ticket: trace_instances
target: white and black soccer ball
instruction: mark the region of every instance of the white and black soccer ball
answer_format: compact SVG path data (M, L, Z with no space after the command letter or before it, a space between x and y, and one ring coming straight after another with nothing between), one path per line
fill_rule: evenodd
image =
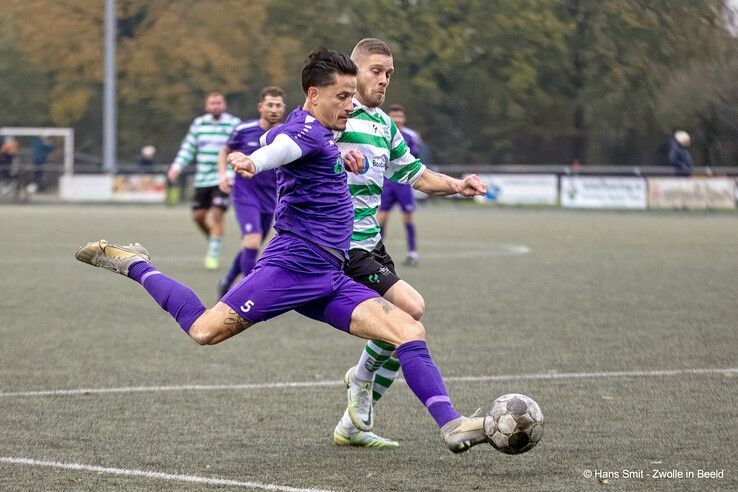
M496 449L507 454L519 454L527 452L539 442L543 434L543 415L539 406L535 401L526 395L512 393L501 396L494 401L486 414L484 422L484 429L486 434L490 439L490 444Z

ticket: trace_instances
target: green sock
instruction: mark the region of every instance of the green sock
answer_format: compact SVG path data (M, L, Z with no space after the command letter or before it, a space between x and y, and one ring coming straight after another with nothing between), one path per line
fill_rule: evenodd
M373 399L375 403L380 399L397 377L400 369L400 365L399 360L393 356L388 359L385 362L375 373L373 389Z
M395 349L393 345L377 340L371 340L367 342L354 372L355 377L360 380L367 381L371 381L375 372L390 358Z
M400 365L398 359L393 356L395 350L394 346L388 343L376 340L367 341L354 373L357 379L374 382L373 389L373 401L377 402L398 376Z

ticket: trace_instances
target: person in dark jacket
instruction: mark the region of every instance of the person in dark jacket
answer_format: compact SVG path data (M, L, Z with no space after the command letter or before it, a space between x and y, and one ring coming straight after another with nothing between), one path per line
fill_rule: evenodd
M674 134L671 140L667 156L667 161L670 166L674 167L675 174L681 176L689 176L692 172L692 159L688 149L691 144L691 139L688 133L682 130L678 130Z

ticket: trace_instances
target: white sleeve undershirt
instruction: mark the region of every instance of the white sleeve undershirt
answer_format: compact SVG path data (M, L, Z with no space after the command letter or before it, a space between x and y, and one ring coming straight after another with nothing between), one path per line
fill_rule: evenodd
M294 161L298 159L302 156L302 149L291 138L283 134L276 136L272 143L256 150L249 156L255 166L255 172L257 173L276 168Z

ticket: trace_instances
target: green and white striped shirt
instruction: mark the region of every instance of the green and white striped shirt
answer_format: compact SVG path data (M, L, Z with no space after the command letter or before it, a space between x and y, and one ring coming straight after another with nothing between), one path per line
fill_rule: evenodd
M348 182L354 205L354 226L351 240L350 249L373 250L381 238L377 215L385 177L394 182L412 185L419 179L427 167L411 154L400 132L387 114L378 108L368 108L354 99L354 110L351 114L345 131L341 133L336 142L342 155L353 149L364 155L370 164L367 173L356 175L348 172Z
M225 146L232 131L242 120L228 113L222 113L217 121L209 113L195 118L182 142L180 149L174 161L173 165L181 169L185 168L192 161L196 161L195 187L206 187L217 186L220 180L217 165L217 160L220 150Z

